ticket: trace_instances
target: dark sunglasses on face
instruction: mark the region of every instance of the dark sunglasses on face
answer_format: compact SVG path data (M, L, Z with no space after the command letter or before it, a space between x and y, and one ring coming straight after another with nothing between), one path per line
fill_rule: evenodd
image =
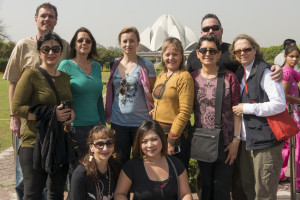
M201 54L205 54L204 55L208 52L212 55L214 55L218 53L219 51L218 50L213 48L212 49L202 48L201 48L198 50Z
M220 27L219 25L215 25L211 26L203 27L202 30L204 32L209 32L211 28L213 31L217 31L221 28Z
M54 46L50 47L48 46L44 46L42 47L41 48L41 52L44 54L49 54L52 49L53 54L54 53L59 53L61 51L61 47L59 46Z
M90 44L93 42L91 40L87 39L79 39L78 38L77 43L81 44L85 41L86 44Z
M105 141L107 142L99 141L92 144L98 149L103 149L106 144L107 148L112 148L114 144L113 140L111 139L109 140Z
M120 85L121 86L120 90L120 94L124 96L127 90L127 81L125 78L121 80Z
M252 48L245 48L247 49L243 49L235 50L234 53L236 55L240 55L242 52L247 53L251 52L252 50Z

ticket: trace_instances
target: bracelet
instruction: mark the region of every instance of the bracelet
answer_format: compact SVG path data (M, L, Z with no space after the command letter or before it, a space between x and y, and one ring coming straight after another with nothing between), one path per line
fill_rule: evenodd
M232 137L238 140L241 140L241 137L239 136L234 136Z

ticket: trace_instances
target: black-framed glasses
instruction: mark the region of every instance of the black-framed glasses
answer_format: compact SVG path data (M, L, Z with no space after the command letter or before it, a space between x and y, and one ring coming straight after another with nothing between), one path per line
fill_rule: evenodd
M251 52L253 48L247 48L243 49L235 50L234 53L236 55L240 55L242 52L247 53Z
M85 41L86 44L91 44L92 42L92 40L88 39L79 39L78 38L77 43L81 44Z
M121 86L120 89L120 93L123 97L127 91L127 87L128 83L126 79L127 78L125 78L121 80L120 85Z
M209 49L205 48L201 48L198 50L201 54L205 54L204 55L208 52L212 55L216 55L219 51L219 50L213 48Z
M107 148L112 148L114 144L114 143L113 139L110 139L105 142L101 141L95 142L92 144L98 149L103 149L106 144Z
M218 25L214 25L212 26L207 26L202 28L202 31L205 32L209 32L211 28L213 31L218 31L221 27Z
M59 53L61 51L61 47L59 46L51 46L53 47L47 46L42 46L40 51L44 54L49 54L51 50L53 53Z

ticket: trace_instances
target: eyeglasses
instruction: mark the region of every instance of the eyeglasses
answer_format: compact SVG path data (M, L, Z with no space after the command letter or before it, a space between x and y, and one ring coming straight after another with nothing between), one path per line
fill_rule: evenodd
M92 40L88 39L79 39L78 38L77 43L81 44L85 41L86 44L91 44L92 42Z
M205 54L204 55L208 52L212 55L216 55L219 51L219 50L212 48L213 49L201 48L198 50L201 54Z
M235 50L234 53L236 55L240 55L242 52L247 53L251 52L253 48L245 48L247 49L243 49Z
M54 53L59 53L61 51L61 47L59 46L54 46L50 47L48 46L44 46L42 47L41 48L41 52L44 54L49 54L52 49L53 54Z
M218 25L214 25L212 26L207 26L202 28L202 31L205 32L209 32L211 28L213 31L218 31L221 27Z
M121 86L120 90L120 94L123 96L124 96L127 90L127 85L128 83L126 79L125 78L121 80L120 85Z
M114 144L113 140L111 139L109 140L105 141L107 142L99 141L92 144L98 149L103 149L106 144L107 148L112 148Z

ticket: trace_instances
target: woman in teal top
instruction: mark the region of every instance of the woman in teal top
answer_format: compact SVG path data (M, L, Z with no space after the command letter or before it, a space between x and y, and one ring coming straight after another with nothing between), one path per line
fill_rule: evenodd
M102 92L103 87L101 77L101 65L91 59L98 56L96 46L96 42L90 31L85 28L79 28L74 35L70 43L71 51L71 59L62 61L57 69L67 73L70 77L70 81L72 92L72 105L75 112L75 119L72 124L74 135L78 143L81 155L85 155L88 149L86 143L89 131L97 124L101 124L105 125L105 120L103 103ZM76 163L72 168L73 168L78 164ZM71 173L74 169L70 169Z

